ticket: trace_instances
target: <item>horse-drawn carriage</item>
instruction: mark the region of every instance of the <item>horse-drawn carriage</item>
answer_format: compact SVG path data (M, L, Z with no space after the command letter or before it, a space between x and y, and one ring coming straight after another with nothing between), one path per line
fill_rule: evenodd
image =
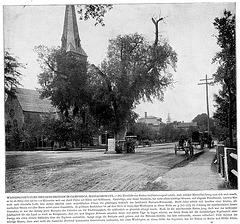
M208 148L211 148L212 144L212 138L211 134L208 133L208 131L201 132L197 131L194 131L192 134L192 143L196 148L199 144L201 149L203 149L206 144Z
M186 157L192 157L194 154L194 146L195 148L199 145L201 149L203 149L205 144L207 144L210 149L211 147L212 142L212 138L211 136L207 131L205 132L193 131L191 137L187 137L186 135L182 135L178 142L175 146L174 151L175 149L175 155L177 155L177 151L184 151Z
M196 147L199 145L202 150L204 148L203 133L198 131L197 131L193 131L192 134L192 145Z
M179 140L177 144L175 144L175 149L174 147L175 153L176 156L177 154L177 152L180 151L184 151L186 159L187 158L191 157L190 158L194 155L194 151L193 146L191 140L191 138L189 138L185 135L182 135Z

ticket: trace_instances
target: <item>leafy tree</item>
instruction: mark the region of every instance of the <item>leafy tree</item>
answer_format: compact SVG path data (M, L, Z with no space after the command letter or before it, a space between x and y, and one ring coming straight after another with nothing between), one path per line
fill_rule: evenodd
M88 120L84 123L78 116L77 118L75 117L73 121L74 128L73 131L73 140L78 141L79 141L82 150L83 143L84 144L93 144L93 137L97 135L95 134L99 134L97 126L95 125L95 121L91 115L89 113L87 119Z
M144 123L135 123L135 124L131 126L129 131L131 134L132 135L136 135L139 139L144 140L154 140L154 130L146 124Z
M39 46L34 49L38 52L39 61L43 71L39 76L39 83L42 85L41 96L49 98L65 117L69 117L69 112L72 111L74 115L90 112L98 122L98 126L106 126L115 133L117 139L123 139L126 133L127 124L136 118L136 114L132 110L140 101L141 99L151 101L153 97L163 100L164 91L172 82L172 75L167 68L171 67L175 69L177 60L177 56L167 42L158 40L158 24L162 19L157 20L153 19L156 30L155 40L152 45L142 36L138 34L120 36L110 41L107 58L103 62L100 67L90 66L87 73L87 68L85 64L72 54L67 54L63 50L56 48L49 49L43 46Z
M15 88L21 85L19 81L22 75L20 71L20 68L24 68L23 64L19 62L17 58L7 51L4 51L4 81L5 93L6 95L14 97L15 95Z
M20 142L22 138L21 134L22 134L17 125L17 123L13 123L13 125L7 123L5 127L5 131L6 149L9 150L18 150L20 147Z
M235 15L225 9L223 17L219 18L215 18L214 25L218 32L217 39L217 43L221 48L220 52L217 53L213 59L213 63L218 63L218 68L214 76L215 81L222 84L222 89L218 96L216 96L216 101L218 104L218 109L215 114L215 118L223 118L226 120L222 123L226 123L228 128L228 133L230 141L230 146L234 145L233 144L233 131L236 127L236 66L236 48L235 44L236 40L235 31ZM227 113L229 116L222 116Z
M203 114L199 114L191 121L193 122L197 122L199 130L202 132L208 130L208 115L205 113L201 113ZM211 118L209 118L210 130L213 131L214 125L214 120Z
M89 5L77 5L78 7L77 12L79 13L80 19L81 20L87 20L91 18L96 20L95 25L101 24L103 26L105 25L103 19L105 15L106 12L112 9L112 5L108 4L98 4L92 5L93 4Z
M88 91L88 86L87 69L86 62L79 60L77 56L70 54L66 53L65 51L58 48L48 48L44 46L40 45L35 47L35 50L38 54L38 60L43 71L42 73L38 75L39 82L42 88L40 91L41 93L41 97L50 99L53 105L57 107L64 116L68 117L70 111L75 115L85 108L88 104L90 98L90 94Z
M158 24L163 18L157 20L153 19L156 31L155 40L153 44L150 44L143 36L136 33L131 35L117 36L117 38L110 40L108 48L107 57L103 62L100 67L92 66L91 75L95 77L93 84L95 91L93 95L94 102L98 102L100 107L104 106L110 115L109 118L114 126L113 130L117 139L121 139L125 136L127 123L134 116L132 109L139 103L141 99L151 101L154 97L162 101L164 96L164 90L173 82L172 75L168 69L169 67L176 68L177 56L175 52L167 42L158 40Z
M93 137L97 130L92 125L92 121L91 117L86 120L88 121L83 121L82 117L80 116L70 116L68 117L60 117L62 118L49 117L45 119L42 126L45 134L49 140L52 140L60 143L61 146L67 146L67 142L75 142L77 146L80 145L82 150L82 145L85 144L91 144L92 137Z
M72 131L73 127L71 121L71 119L64 117L59 118L61 119L57 119L53 117L50 117L44 121L44 125L43 126L45 135L47 136L49 140L52 140L57 142L60 143L60 146L66 146L67 141L71 141Z
M229 99L228 94L226 91L226 85L223 85L222 90L219 91L219 95L216 94L214 95L215 101L217 104L216 106L215 104L216 110L216 112L215 112L213 117L215 122L215 132L219 139L226 139L229 134ZM237 103L233 104L233 113L232 117L233 125L233 130L236 130L236 122L237 118L236 109L236 104ZM235 98L237 96L236 95L232 96ZM235 101L236 99L234 99L234 100Z
M216 111L214 114L214 118L222 122L219 122L219 126L222 127L228 127L228 117L229 111L228 113L229 105L229 97L226 89L226 85L223 85L222 89L220 90L218 95L216 94L214 95L215 101L217 104L216 106L215 104L216 110ZM233 114L232 121L233 119L234 130L236 127L236 107L235 109L236 105L235 103L233 106ZM236 97L234 94L234 98ZM235 98L234 100L236 100Z
M181 135L188 135L188 132L183 129L179 129L174 127L175 122L171 122L166 124L160 128L160 134L165 141L170 141L170 142L174 141L178 141L180 139Z
M27 119L25 119L22 130L22 140L24 140L26 144L26 147L32 148L36 146L35 144L36 138L36 137L40 137L44 135L45 135L43 125L44 123L42 119L39 115L40 114L35 114L33 115Z
M92 101L91 98L92 92L96 91L90 87L91 81L87 74L87 62L79 60L77 56L71 53L67 53L63 50L58 48L48 48L44 46L38 46L34 48L38 54L39 60L38 60L43 71L38 77L40 85L42 86L41 93L41 97L50 99L53 105L59 109L61 115L59 119L51 119L46 121L46 133L50 139L66 145L66 142L80 141L82 147L83 143L90 143L90 140L96 131L97 124L91 115L89 110L89 106Z

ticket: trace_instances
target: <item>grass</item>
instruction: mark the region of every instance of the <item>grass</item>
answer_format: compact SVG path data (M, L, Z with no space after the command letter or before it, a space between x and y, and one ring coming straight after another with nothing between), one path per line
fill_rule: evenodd
M225 190L238 189L238 186L237 182L235 183L227 181L224 182L218 186L218 189L221 190Z

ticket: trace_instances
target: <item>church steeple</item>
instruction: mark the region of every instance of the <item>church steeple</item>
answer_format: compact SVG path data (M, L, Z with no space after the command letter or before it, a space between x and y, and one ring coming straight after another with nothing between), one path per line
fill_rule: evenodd
M87 55L81 46L77 23L76 14L74 5L66 5L65 14L64 25L63 29L63 33L61 41L62 41L62 49L66 51L67 52L69 52L77 54L82 60L86 61L87 59Z

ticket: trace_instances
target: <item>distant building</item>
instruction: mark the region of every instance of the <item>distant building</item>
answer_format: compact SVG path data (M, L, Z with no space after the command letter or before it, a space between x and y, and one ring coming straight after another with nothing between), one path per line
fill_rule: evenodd
M160 118L154 117L156 116L149 116L148 117L147 112L145 112L145 116L144 117L139 119L138 122L139 123L144 123L156 130L159 130L159 128L162 123L162 119Z
M198 126L197 122L175 122L174 124L174 128L179 129L187 130L192 127L193 128L197 128Z

